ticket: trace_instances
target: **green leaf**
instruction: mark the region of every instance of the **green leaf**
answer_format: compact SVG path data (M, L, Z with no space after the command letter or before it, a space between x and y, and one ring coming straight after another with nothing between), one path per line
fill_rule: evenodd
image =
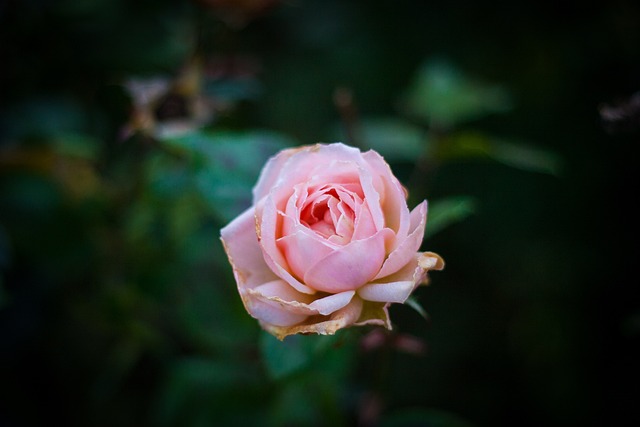
M272 378L277 379L282 378L302 370L310 365L333 345L338 341L338 335L325 336L317 335L291 335L280 341L268 333L263 332L261 337L260 344L262 355L268 372Z
M162 141L166 147L187 158L188 162L188 172L193 178L195 187L208 205L223 221L229 221L251 205L252 191L262 168L269 158L282 149L294 145L294 141L282 134L269 131L257 130L249 132L218 131L214 132L198 131L176 137L167 138Z
M262 88L257 80L250 77L245 77L243 78L230 78L212 81L207 81L204 87L204 93L214 99L224 100L226 102L235 102L243 100L249 100L258 98L262 91Z
M515 142L509 139L491 137L477 132L460 132L449 137L440 148L438 154L442 159L465 158L489 158L509 166L528 171L558 175L561 170L561 160L559 156L551 151L520 142Z
M511 101L510 96L506 89L500 85L484 83L471 78L448 62L440 60L433 60L425 63L417 73L415 78L404 97L404 103L408 113L412 116L419 118L432 125L445 128L449 128L467 121L480 118L488 114L508 111L511 107Z
M49 138L72 134L80 134L88 128L89 116L85 109L76 101L68 97L42 97L30 99L15 106L8 112L1 124L6 126L6 136L10 139L37 138Z
M429 320L429 316L425 309L422 306L417 300L414 296L410 296L405 302L406 305L412 308L422 316L425 320Z
M468 196L455 196L432 202L429 207L428 218L428 222L426 231L428 236L435 234L450 225L459 222L463 220L475 212L476 206L474 199Z
M181 358L169 369L169 374L161 388L161 392L154 410L154 422L160 426L191 425L217 425L222 423L221 417L249 415L240 411L251 412L254 408L247 409L247 403L252 402L248 406L256 403L253 394L260 378L253 366L242 362L242 360L214 359L200 357ZM229 421L227 425L239 425ZM196 420L205 422L198 424Z
M493 141L489 154L492 158L507 165L524 170L535 172L545 173L553 175L559 175L562 168L562 162L559 156L555 153L529 145L503 140Z
M87 135L76 133L67 133L69 134L58 135L53 141L53 146L55 151L66 156L74 157L89 160L96 160L99 154L100 146L98 140Z
M363 119L359 125L357 139L365 149L372 149L376 151L389 161L396 161L400 160L409 161L415 161L423 152L427 143L427 134L424 129L401 119L390 117L372 117ZM342 130L336 132L337 140L346 141L346 136Z

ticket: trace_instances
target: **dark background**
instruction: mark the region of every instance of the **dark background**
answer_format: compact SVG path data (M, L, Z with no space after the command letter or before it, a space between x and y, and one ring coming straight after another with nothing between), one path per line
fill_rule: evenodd
M245 1L8 0L0 5L0 425L23 427L59 423L69 426L349 425L504 426L637 425L640 301L637 296L636 157L640 126L640 48L640 4L629 0L602 2L495 2ZM441 254L448 266L414 295L429 315L427 321L408 306L392 307L393 333L360 328L340 332L336 338L300 337L273 343L243 310L218 237L219 228L249 204L250 190L265 159L281 147L337 140L381 150L410 192L410 206L428 198L435 228L437 213L449 225L428 233L423 248ZM453 105L438 116L433 103L421 110L405 100L422 96L416 82L434 68L455 84L442 92ZM164 88L157 97L126 89L134 76ZM377 130L386 117L397 125L386 141ZM499 87L504 100L486 87Z

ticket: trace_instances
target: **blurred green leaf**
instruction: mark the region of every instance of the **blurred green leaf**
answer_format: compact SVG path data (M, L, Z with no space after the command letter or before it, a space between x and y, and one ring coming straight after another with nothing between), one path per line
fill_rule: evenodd
M492 145L489 154L492 158L510 166L529 171L558 175L561 171L562 167L562 162L560 156L553 152L528 145L522 143L505 140L497 140Z
M344 385L347 379L346 375L334 376L332 372L326 369L321 369L313 371L306 370L300 375L289 378L285 381L279 383L278 389L270 404L270 425L275 427L282 426L344 426L344 396L339 391Z
M428 215L428 221L426 231L428 236L435 234L450 225L463 220L475 212L476 204L473 198L466 196L450 197L430 203Z
M210 208L224 221L229 221L251 205L252 191L262 168L268 159L281 149L294 145L294 141L283 135L275 132L258 130L246 132L219 131L213 132L199 131L176 137L168 138L163 141L166 147L186 156L189 162L189 173L193 174L195 186Z
M407 409L396 412L383 417L379 424L380 427L470 427L474 426L470 422L455 414L441 410L435 409L428 409L416 408L414 409Z
M450 63L440 60L432 60L427 62L419 69L413 82L408 89L404 97L404 102L408 113L412 116L419 118L432 125L447 128L454 126L466 121L480 118L488 114L508 111L511 107L511 101L510 96L506 89L500 85L484 83L471 78Z
M426 132L421 128L401 119L389 117L384 117L380 118L370 118L363 120L359 127L360 132L359 138L365 148L370 148L378 152L386 159L391 161L398 160L407 160L414 161L424 152L426 141Z
M270 376L276 379L284 377L306 368L338 341L338 335L326 336L319 336L313 335L309 336L297 335L288 336L282 342L264 331L261 336L260 343L261 352Z
M248 77L243 78L230 78L212 81L207 81L204 86L203 92L207 95L215 99L223 100L226 102L236 102L242 100L249 100L258 98L263 89L258 80Z
M60 137L64 135L72 135L80 133L88 127L89 116L86 110L76 101L69 97L57 97L51 96L30 99L16 105L2 117L0 116L0 124L5 126L7 137L11 139Z
M54 150L63 155L80 158L88 160L96 160L99 154L100 144L96 139L85 134L75 133L68 133L56 137L53 141Z
M529 171L558 175L561 169L561 158L553 152L519 142L515 142L511 140L491 137L477 132L461 132L453 135L441 145L439 155L445 159L472 157L487 157L512 167Z
M425 320L429 320L429 316L428 314L422 305L417 301L416 297L412 295L405 302L405 304L412 308L422 316Z
M154 419L157 425L164 426L197 425L217 425L230 416L237 419L249 418L247 413L254 412L264 402L259 402L252 394L260 378L255 370L241 359L230 360L226 359L217 360L200 357L181 358L170 369L155 408ZM222 425L238 425L228 421Z

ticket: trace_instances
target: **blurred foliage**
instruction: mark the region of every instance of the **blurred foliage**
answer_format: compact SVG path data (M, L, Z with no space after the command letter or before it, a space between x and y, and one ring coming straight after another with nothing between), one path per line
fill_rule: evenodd
M11 0L0 3L0 263L0 425L22 427L60 423L67 426L201 426L224 425L306 426L635 425L637 393L622 390L637 383L638 305L630 278L635 275L635 217L621 202L634 194L638 121L634 106L640 72L640 6L628 0L593 5L500 2L491 8L471 3L252 0L128 1ZM266 159L284 147L336 140L380 152L409 191L410 205L429 199L427 238L422 248L440 253L448 265L404 305L391 307L394 331L357 327L329 337L296 336L279 343L245 313L218 236L220 228L250 205L251 190Z

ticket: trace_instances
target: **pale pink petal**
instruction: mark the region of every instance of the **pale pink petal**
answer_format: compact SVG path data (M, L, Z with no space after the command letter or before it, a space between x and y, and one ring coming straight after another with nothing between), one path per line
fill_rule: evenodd
M248 293L243 299L246 309L251 316L262 322L277 326L291 326L300 323L309 317L309 315L297 313L293 310L286 309L279 301L255 297L252 293Z
M374 224L375 224L376 230L380 230L386 227L386 223L384 213L381 206L382 199L380 194L373 184L374 179L369 170L363 167L359 169L360 175L360 182L363 190L364 200L368 207Z
M410 233L389 255L385 261L381 269L375 278L376 280L394 273L401 268L411 260L419 249L424 237L424 232L426 224L427 208L427 202L425 200L412 211L410 217Z
M379 281L365 285L357 291L358 296L365 300L370 301L398 303L403 303L415 289L419 285L426 282L427 274L429 270L441 270L444 266L444 262L440 256L431 252L418 253L401 269L395 273Z
M328 315L342 308L348 304L351 300L355 294L355 291L347 291L335 294L322 298L316 300L309 305L310 308L317 310L320 314L324 315Z
M310 317L305 321L300 324L291 326L282 326L261 322L262 327L267 331L271 333L281 340L289 335L300 334L310 334L333 335L339 330L352 325L358 320L362 311L363 301L358 298L352 298L347 305L331 314L330 316L318 318Z
M328 163L319 163L309 171L309 177L308 182L310 186L323 187L328 185L335 186L341 186L345 188L350 187L356 191L362 197L362 193L357 184L359 181L358 168L363 162L358 152L358 156L352 156L348 161L346 157L340 157L332 159L327 159Z
M306 284L316 290L334 293L356 289L371 280L379 270L385 257L385 241L393 236L393 231L384 228L374 235L366 239L352 242L335 250L328 255L316 261L316 264L307 271L304 278Z
M280 250L285 256L289 267L292 273L298 277L303 278L308 270L320 259L326 257L338 247L330 244L330 242L320 236L315 232L303 226L297 226L293 233L278 239L277 245Z
M358 240L366 238L376 233L376 226L373 220L373 218L367 203L359 203L356 207L355 221L353 234L352 239L354 240Z
M259 286L246 292L246 297L254 303L257 301L271 304L269 308L272 312L274 307L287 313L306 316L317 315L328 315L346 306L351 300L355 294L355 291L348 291L323 297L314 300L314 297L307 294L303 294L297 291L281 279L278 279ZM261 318L257 314L253 317Z
M304 147L283 150L278 153L269 159L262 169L257 182L253 189L253 203L255 204L269 193L272 188L274 187L280 176L286 169L284 166L291 157L298 152L302 151Z
M297 291L282 279L278 279L265 283L252 289L252 294L269 299L277 298L287 304L290 302L295 302L295 304L301 304L306 305L312 303L315 298L311 295L302 293ZM317 312L308 309L304 314L317 314Z
M365 300L379 302L402 303L407 299L416 286L412 279L411 281L402 281L387 283L373 283L367 284L358 289L358 295Z
M272 196L267 196L260 205L261 219L259 224L260 246L261 246L264 260L271 270L278 276L283 279L301 293L311 294L315 293L315 290L305 285L293 276L290 270L286 260L277 245L276 239L282 226L282 221L276 208Z
M266 316L273 317L277 315L286 318L297 319L301 316L303 317L294 323L298 323L308 316L318 314L318 311L308 305L314 300L313 296L299 292L292 287L282 279L278 279L258 286L245 292L244 297L248 302L247 307L249 312L256 318L276 324L272 321L268 321ZM276 311L284 312L278 314Z
M353 162L362 162L362 156L358 149L339 143L331 144L318 144L286 150L286 160L278 164L282 170L275 180L264 179L264 183L260 182L254 196L263 196L270 193L275 198L277 203L281 202L294 185L301 183L307 183L312 186L315 181L325 185L328 181L323 177L333 173L327 166L337 159ZM260 200L261 197L257 197L255 201Z
M393 174L389 166L382 157L376 152L371 150L363 154L363 157L370 166L372 170L379 175L384 186L384 197L381 202L385 220L385 226L390 228L395 231L397 236L401 239L407 234L409 227L409 211L406 205L406 194L404 189L401 184Z
M221 230L221 239L226 252L233 269L237 284L240 290L254 287L269 281L273 280L277 277L265 262L256 233L256 228L254 214L254 209L250 208L237 217Z

